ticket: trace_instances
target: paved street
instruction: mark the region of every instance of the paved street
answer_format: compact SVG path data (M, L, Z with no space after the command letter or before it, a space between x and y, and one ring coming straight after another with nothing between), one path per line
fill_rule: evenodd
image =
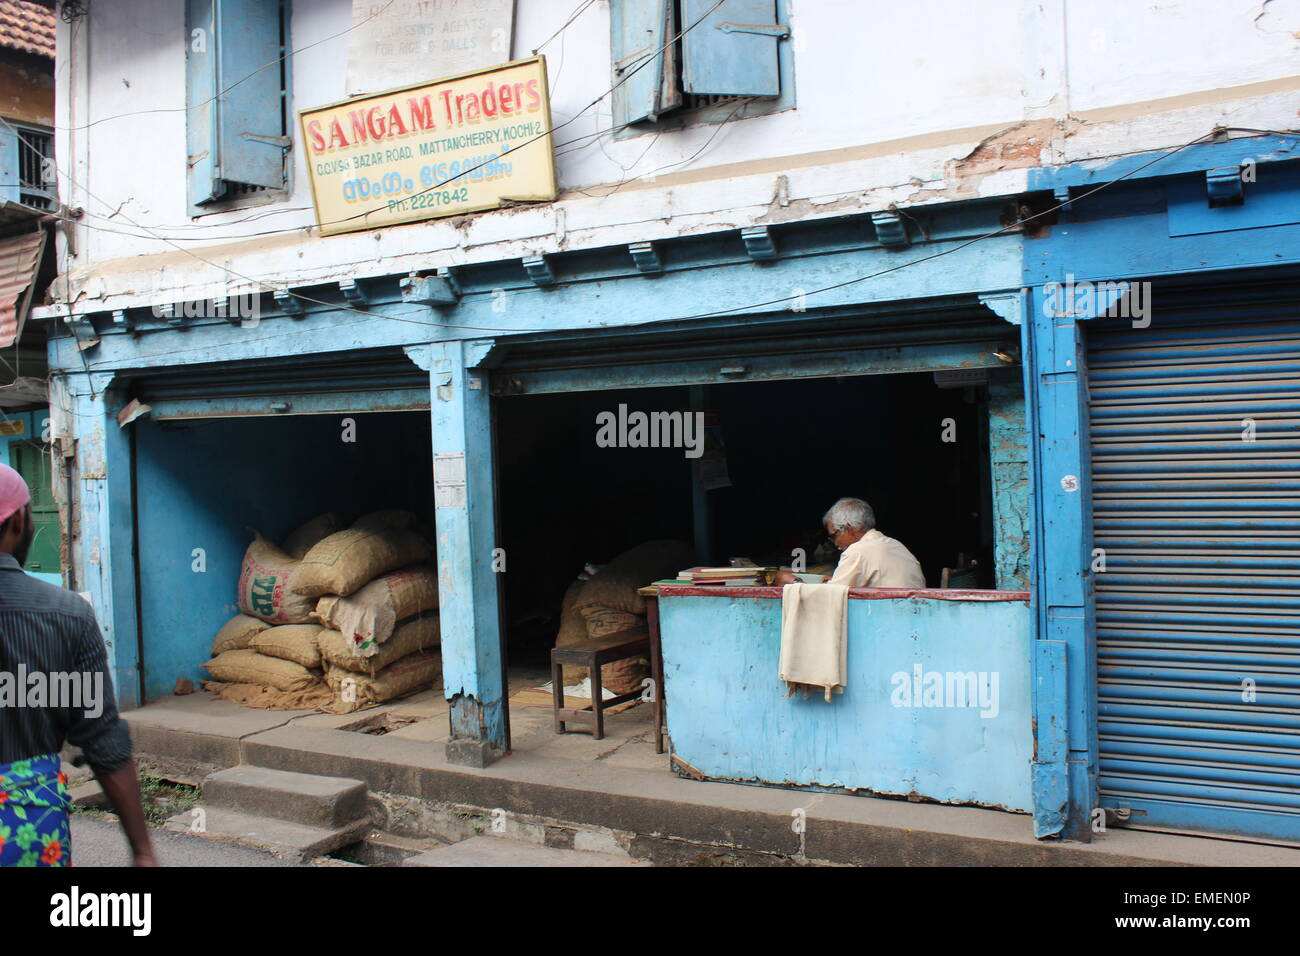
M152 835L159 861L163 866L184 867L230 867L299 866L304 865L280 860L267 853L237 845L190 835L159 830L154 828ZM130 865L129 847L117 822L92 818L82 814L72 814L73 864L78 867L113 867Z

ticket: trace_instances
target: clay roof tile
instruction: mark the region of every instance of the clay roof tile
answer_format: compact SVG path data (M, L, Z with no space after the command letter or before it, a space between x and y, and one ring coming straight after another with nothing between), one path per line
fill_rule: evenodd
M53 59L55 55L55 37L56 27L55 12L37 3L26 0L0 0L0 47L12 49Z

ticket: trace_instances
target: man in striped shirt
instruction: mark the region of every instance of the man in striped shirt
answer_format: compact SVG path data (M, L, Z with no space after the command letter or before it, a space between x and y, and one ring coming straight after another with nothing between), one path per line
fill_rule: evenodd
M21 570L34 534L29 491L20 474L0 463L0 865L65 866L71 863L68 789L58 756L66 741L80 748L121 820L137 866L157 865L143 812L128 726L117 712L104 643L90 605L76 594L33 578Z

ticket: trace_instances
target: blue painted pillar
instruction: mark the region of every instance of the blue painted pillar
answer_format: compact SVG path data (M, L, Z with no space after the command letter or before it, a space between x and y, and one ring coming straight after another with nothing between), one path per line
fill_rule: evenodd
M88 592L105 641L119 709L129 709L143 704L136 601L131 436L117 424L116 416L123 403L110 374L67 375L64 388L52 391L72 414L59 415L55 410L56 465L54 479L65 508L71 508L73 532L67 555L73 571L70 583L76 591ZM66 471L71 468L72 500L67 502Z
M1029 455L1024 390L1021 382L995 379L988 386L988 430L995 544L996 587L1005 590L1026 590L1030 588L1030 539L1032 523L1030 504Z
M1085 353L1081 331L1075 316L1047 314L1042 287L1028 290L1022 324L1024 363L1030 431L1034 521L1033 599L1037 627L1032 659L1035 733L1033 772L1035 834L1040 837L1056 835L1086 841L1091 839L1090 817L1097 800L1096 664L1092 584L1089 571L1092 543Z
M487 374L475 368L492 343L458 341L408 348L411 358L430 372L434 484L440 601L442 662L445 694L450 704L450 737L445 750L450 763L482 767L503 755L508 748L496 575L493 558L496 537L494 506L491 409Z

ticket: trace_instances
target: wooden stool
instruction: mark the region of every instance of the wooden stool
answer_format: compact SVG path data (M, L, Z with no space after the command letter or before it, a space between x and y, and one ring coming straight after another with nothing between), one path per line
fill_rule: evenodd
M586 723L591 726L594 739L604 739L604 708L639 698L641 694L640 689L604 700L601 679L601 667L605 664L648 654L650 646L649 633L644 626L610 635L553 648L551 652L553 699L553 713L556 733L566 733L566 721ZM567 665L588 667L591 679L592 707L590 711L566 708L564 698L563 666Z

